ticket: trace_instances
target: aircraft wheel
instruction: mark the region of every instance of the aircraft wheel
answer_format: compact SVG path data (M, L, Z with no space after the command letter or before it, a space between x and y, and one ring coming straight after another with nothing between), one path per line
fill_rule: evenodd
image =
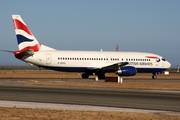
M83 73L82 76L82 78L88 78L89 76L89 74Z
M152 79L156 79L158 77L154 75L153 74Z

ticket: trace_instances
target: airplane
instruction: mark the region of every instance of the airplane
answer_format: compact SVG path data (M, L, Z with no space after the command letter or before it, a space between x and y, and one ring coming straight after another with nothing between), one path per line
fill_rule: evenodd
M128 52L106 51L71 51L57 50L53 48L44 45L38 42L23 20L20 15L12 15L15 31L18 43L19 51L13 52L16 58L25 62L29 64L53 70L60 71L73 72L77 72L82 73L82 78L87 78L91 75L95 74L100 79L105 79L105 73L111 72L115 73L120 76L132 76L137 74L135 73L152 73L152 78L156 80L156 74L165 70L171 67L171 64L167 61L161 56L152 53L138 52ZM10 51L5 51L8 52Z

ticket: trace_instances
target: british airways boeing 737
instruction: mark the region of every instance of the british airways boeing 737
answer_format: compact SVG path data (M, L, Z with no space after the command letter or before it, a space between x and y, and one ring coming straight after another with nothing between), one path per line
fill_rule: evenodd
M162 57L156 54L140 52L116 52L94 51L69 51L57 50L44 45L40 44L29 29L25 23L22 19L20 15L12 15L14 26L18 44L19 50L20 51L15 51L14 54L16 58L26 62L26 63L53 70L62 71L75 72L79 72L83 73L81 78L88 78L90 74L91 75L94 74L98 76L100 80L101 79L105 78L105 73L109 72L113 72L119 75L120 76L131 76L136 75L137 72L152 73L152 78L154 79L156 78L156 74L157 72L161 72L167 69L168 68L170 68L171 64Z

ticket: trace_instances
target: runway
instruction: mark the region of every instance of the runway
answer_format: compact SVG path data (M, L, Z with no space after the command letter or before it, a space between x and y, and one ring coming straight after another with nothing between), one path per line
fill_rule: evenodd
M109 110L114 110L134 112L134 111L154 113L162 114L176 114L176 115L180 113L180 91L151 90L118 89L112 88L94 88L76 87L54 86L42 86L28 85L18 84L21 82L34 82L41 81L39 82L48 81L62 81L62 79L17 79L19 78L14 79L8 78L4 79L0 78L0 98L1 104L12 106L15 104L20 105L16 102L23 102L27 108L27 102L32 104L28 106L40 106L40 104L44 104L43 106L65 106L72 105L68 108L75 110L78 108L84 108L81 110L97 110L97 109L101 110L109 108ZM149 79L124 79L124 82L168 82L179 83L180 81L179 79L171 80L165 80L159 79L155 80ZM67 79L66 83L67 82L93 82L93 79ZM104 82L102 79L97 82ZM76 108L70 108L75 106Z
M67 104L86 105L101 106L110 107L125 108L146 109L156 110L171 111L176 111L180 112L180 92L178 91L168 91L146 90L140 90L120 89L116 89L92 88L62 87L45 87L33 86L29 87L25 86L0 86L0 100L16 101L35 102L50 103Z

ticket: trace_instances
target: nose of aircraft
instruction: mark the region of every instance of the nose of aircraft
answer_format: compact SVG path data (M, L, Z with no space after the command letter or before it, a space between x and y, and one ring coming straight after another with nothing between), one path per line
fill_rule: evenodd
M170 68L171 66L171 65L167 60L167 68Z

